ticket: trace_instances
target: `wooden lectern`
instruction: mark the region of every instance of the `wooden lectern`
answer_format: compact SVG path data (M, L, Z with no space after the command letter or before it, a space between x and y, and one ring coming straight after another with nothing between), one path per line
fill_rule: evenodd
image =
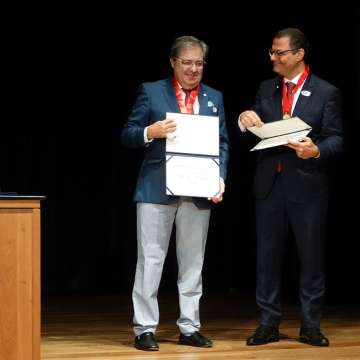
M40 360L40 355L40 200L45 198L40 196L4 196L0 195L0 359L9 360Z

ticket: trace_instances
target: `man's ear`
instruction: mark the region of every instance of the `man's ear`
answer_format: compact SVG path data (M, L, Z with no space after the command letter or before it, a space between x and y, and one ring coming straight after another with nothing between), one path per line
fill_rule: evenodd
M301 48L297 51L296 55L297 57L297 61L299 62L304 60L305 52L303 48Z
M174 68L174 64L175 60L174 58L170 58L170 63L172 68Z

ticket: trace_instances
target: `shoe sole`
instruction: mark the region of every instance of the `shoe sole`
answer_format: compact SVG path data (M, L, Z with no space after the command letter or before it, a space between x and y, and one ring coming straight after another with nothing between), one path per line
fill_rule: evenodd
M316 344L312 343L306 339L302 338L299 338L299 342L307 344L312 346L323 347L327 347L330 345L328 344Z
M200 345L194 345L193 343L180 341L179 342L180 345L184 345L196 347L203 348L210 348L214 346L211 344L207 344L199 346Z
M144 348L140 346L136 345L134 345L135 348L139 350L148 351L157 351L160 349L158 348Z
M246 343L247 346L252 346L265 345L269 343L275 342L279 342L279 338L271 338L273 339L269 339L267 342L255 343Z

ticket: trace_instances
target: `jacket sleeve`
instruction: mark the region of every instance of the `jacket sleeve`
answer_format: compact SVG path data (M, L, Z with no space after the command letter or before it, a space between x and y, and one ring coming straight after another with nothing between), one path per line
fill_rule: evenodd
M124 146L133 148L145 146L144 137L144 131L145 127L149 125L150 113L150 100L145 87L142 83L139 89L139 94L128 119L123 128L121 135L121 141Z
M261 120L263 116L261 108L262 108L262 104L261 104L263 96L263 83L261 83L259 88L256 94L254 103L251 109L251 110L255 111L260 118Z
M333 88L330 93L325 103L323 112L322 121L321 133L316 142L320 152L320 157L314 160L321 162L321 163L325 162L339 154L342 150L342 126L341 105L340 92L337 88Z

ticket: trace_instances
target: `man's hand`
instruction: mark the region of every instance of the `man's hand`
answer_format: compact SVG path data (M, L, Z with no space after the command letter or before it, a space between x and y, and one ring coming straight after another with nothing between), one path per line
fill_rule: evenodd
M215 203L217 203L222 202L223 198L222 196L225 190L225 184L223 179L221 177L220 180L220 190L218 194L214 197L210 198L207 199L210 200Z
M264 125L260 118L256 113L256 112L249 110L242 112L239 117L239 127L241 128L240 124L241 124L243 128L254 127L252 126L260 127Z
M172 133L172 132L176 131L176 124L174 120L168 119L163 119L165 120L158 121L154 123L147 128L147 136L148 140L150 140L156 138L160 139L161 138L166 138L168 133Z
M297 140L288 140L288 144L287 146L295 150L298 157L304 159L314 158L319 156L319 150L317 146L312 142L311 138L307 137L302 137Z

